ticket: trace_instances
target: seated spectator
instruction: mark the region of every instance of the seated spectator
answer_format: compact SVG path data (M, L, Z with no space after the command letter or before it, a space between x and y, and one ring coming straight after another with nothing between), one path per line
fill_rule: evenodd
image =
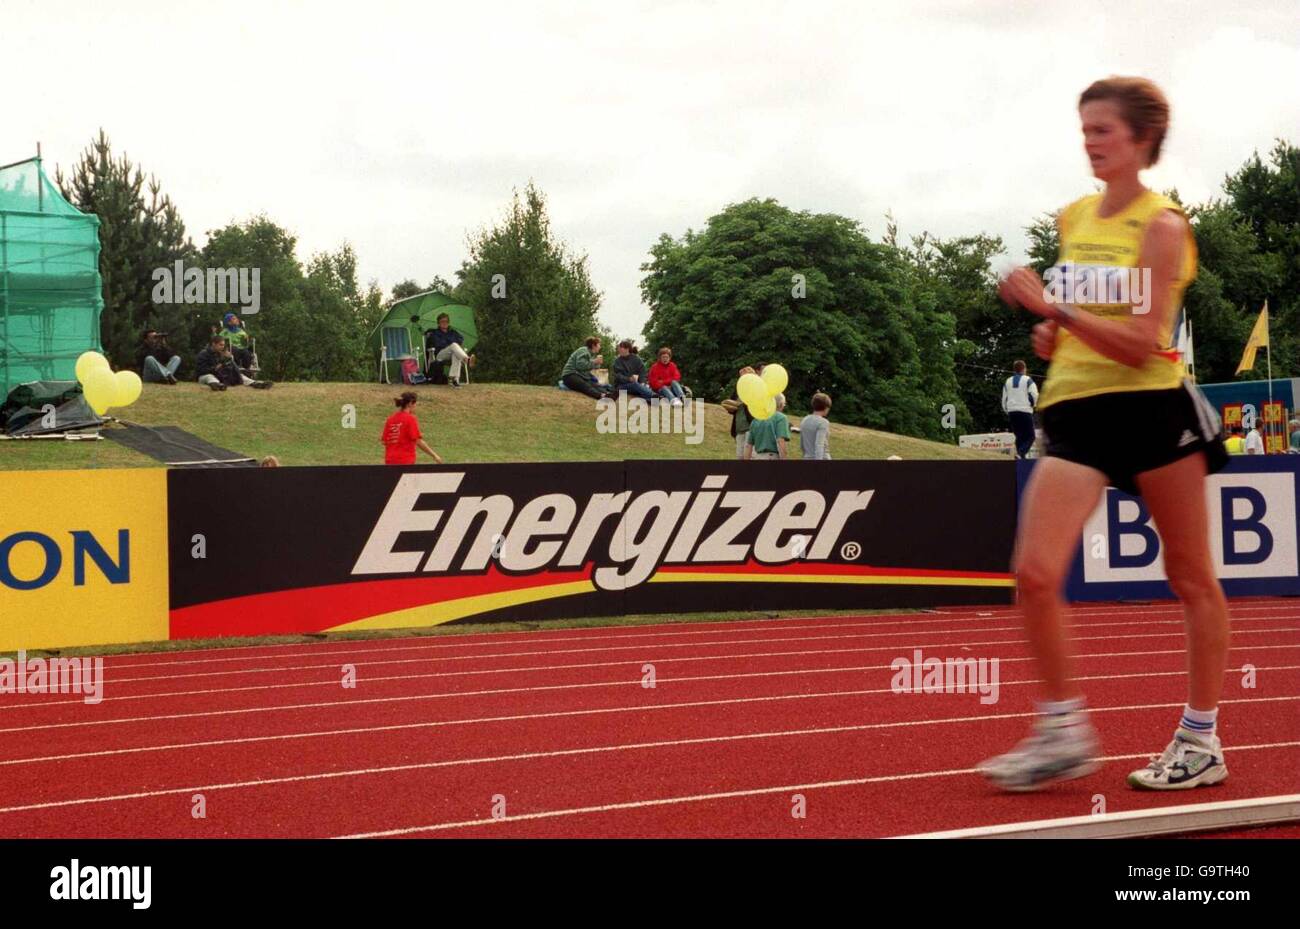
M223 318L224 327L218 334L225 338L229 349L238 367L246 374L252 374L251 369L253 365L253 355L249 347L250 337L242 322L237 315L232 312L226 314Z
M613 363L611 375L614 389L619 392L626 391L631 395L649 401L656 395L645 384L646 374L644 363L636 352L634 344L629 340L623 340L617 345L618 356Z
M751 424L747 435L746 460L754 459L767 460L788 459L788 445L791 435L788 419L783 412L786 400L783 394L777 394L775 398L776 410L773 415L763 420L754 420Z
M658 351L658 360L650 367L649 380L651 389L664 399L670 400L673 406L681 406L685 395L684 389L681 383L681 374L672 359L672 350L665 345Z
M433 363L440 364L450 360L449 385L455 388L462 386L460 380L462 363L472 367L475 362L475 356L466 353L463 347L464 340L463 335L450 326L449 314L444 313L437 316L437 327L425 333L426 358L429 352L433 352ZM430 370L425 373L432 379L434 371Z
M1289 424L1289 453L1300 454L1300 419L1292 419Z
M143 342L137 356L142 380L149 383L160 383L175 385L177 381L175 374L181 363L180 357L174 353L167 344L166 334L153 330L145 332Z
M561 381L568 389L585 394L594 399L602 399L607 393L595 379L591 372L603 364L603 356L599 353L602 341L597 337L591 337L570 355L562 371Z
M812 460L831 460L829 449L829 428L828 417L831 406L831 399L827 394L818 392L812 399L812 413L801 420L800 429L802 458Z
M259 389L267 389L274 385L269 381L256 381L244 374L237 365L232 352L228 350L224 336L219 334L212 336L209 346L200 352L196 358L197 382L209 385L213 391L223 391L232 386L249 386Z

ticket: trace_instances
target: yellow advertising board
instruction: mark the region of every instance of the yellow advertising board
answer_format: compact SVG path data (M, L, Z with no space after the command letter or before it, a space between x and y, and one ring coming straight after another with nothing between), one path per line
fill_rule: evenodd
M0 651L162 640L168 639L167 473L165 469L0 472Z

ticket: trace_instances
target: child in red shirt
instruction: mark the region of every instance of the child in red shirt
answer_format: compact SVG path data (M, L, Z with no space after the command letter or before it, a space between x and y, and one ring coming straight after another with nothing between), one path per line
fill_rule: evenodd
M673 362L671 349L665 345L658 351L658 360L649 368L648 377L650 388L665 400L669 400L673 406L681 406L685 396L681 383L681 373Z
M394 401L399 410L386 420L379 440L385 447L385 463L391 465L412 465L416 463L416 449L417 445L432 457L439 464L443 463L441 458L422 438L418 421L412 411L418 400L417 393L406 391Z

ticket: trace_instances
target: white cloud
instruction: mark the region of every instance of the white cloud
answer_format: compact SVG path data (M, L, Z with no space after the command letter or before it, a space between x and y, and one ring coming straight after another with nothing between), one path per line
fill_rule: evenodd
M38 138L50 162L68 166L99 127L162 181L194 234L263 211L298 235L301 257L351 241L363 275L389 287L403 277L451 276L463 257L466 232L499 218L512 189L533 178L548 195L556 230L577 250L588 252L608 323L620 334L636 334L647 317L637 288L646 251L662 231L678 235L740 198L772 195L793 208L840 212L858 219L878 238L890 208L906 234L1000 234L1019 257L1027 222L1093 188L1081 152L1073 101L1091 79L1113 73L1142 73L1163 84L1175 110L1163 161L1147 178L1157 188L1175 186L1193 202L1217 194L1224 175L1279 136L1294 136L1300 101L1300 35L1288 5L1197 3L1147 10L1120 3L915 3L795 2L511 4L146 2L129 5L6 0L0 79L5 90L6 162L23 156Z

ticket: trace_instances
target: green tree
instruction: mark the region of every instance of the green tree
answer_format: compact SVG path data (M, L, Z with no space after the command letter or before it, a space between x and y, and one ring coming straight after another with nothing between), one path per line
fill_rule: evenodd
M1260 255L1251 227L1231 203L1215 199L1208 204L1188 210L1198 249L1198 275L1185 294L1185 307L1194 331L1196 373L1198 381L1206 383L1232 380L1246 340L1267 289L1279 277L1274 256Z
M1277 140L1266 165L1256 153L1233 175L1225 180L1224 189L1233 207L1252 231L1259 260L1232 271L1248 275L1248 282L1226 288L1228 299L1237 304L1244 304L1247 316L1252 325L1263 302L1268 300L1271 320L1271 357L1273 377L1285 377L1300 373L1300 149L1284 140ZM1257 370L1262 377L1265 371L1261 357ZM1229 270L1216 265L1216 270L1226 275Z
M391 290L391 299L395 302L422 293L425 289L413 279L408 278L395 284Z
M429 291L437 291L452 297L456 286L437 274L433 279L428 285L422 286L413 279L408 278L394 285L391 291L392 298L394 302Z
M90 143L66 179L61 169L56 171L55 181L64 197L81 211L96 214L100 220L100 271L103 283L104 308L101 318L101 341L106 354L116 368L133 368L143 332L149 328L173 332L185 329L185 305L153 303L154 269L173 267L175 260L191 261L198 255L173 202L161 192L160 182L125 156L114 157L108 135L101 129L97 138Z
M649 347L669 343L697 396L713 398L731 394L739 366L761 362L780 362L791 375L786 397L793 411L806 410L812 393L822 389L832 395L837 420L920 436L945 438L940 407L957 396L953 365L952 314L916 299L912 270L896 248L871 242L857 222L838 215L795 212L772 200L753 199L730 206L708 220L702 231L688 230L679 240L665 234L652 247L640 289L652 315L644 330Z
M258 314L241 317L256 342L262 376L272 379L309 378L319 353L318 342L328 334L313 320L304 296L304 272L295 254L296 238L265 216L260 215L242 223L234 223L210 233L202 257L207 267L260 269L260 309ZM198 309L198 326L212 328L229 308L213 305Z
M505 218L494 227L469 236L469 255L458 271L454 298L474 308L479 335L477 376L487 380L541 384L556 382L567 356L586 338L597 332L601 296L591 281L587 256L576 254L553 236L543 193L530 182L522 193L516 190Z
M925 235L914 238L912 247L903 252L916 270L918 291L928 303L947 312L953 320L955 380L958 390L958 424L960 431L1002 431L1008 424L1001 407L1001 389L1016 359L1026 360L1031 373L1040 373L1046 366L1032 355L1029 334L1036 319L1025 313L1008 308L997 296L993 260L1004 253L1002 239L981 234L947 240L932 239Z

